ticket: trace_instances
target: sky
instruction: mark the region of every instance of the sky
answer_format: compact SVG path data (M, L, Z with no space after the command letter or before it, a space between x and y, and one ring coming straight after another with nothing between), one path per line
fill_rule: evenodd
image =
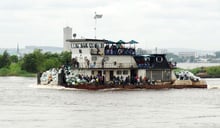
M103 14L102 18L97 20L97 39L106 39L114 41L122 40L126 41L135 40L139 42L137 46L145 49L156 48L160 49L173 48L185 48L205 50L220 50L220 0L104 0L25 0L1 0L0 5L0 40L1 48L15 48L18 43L21 48L29 45L44 46L52 46L63 47L63 28L69 26L73 28L73 33L77 34L77 38L94 38L94 28L95 26L94 13Z

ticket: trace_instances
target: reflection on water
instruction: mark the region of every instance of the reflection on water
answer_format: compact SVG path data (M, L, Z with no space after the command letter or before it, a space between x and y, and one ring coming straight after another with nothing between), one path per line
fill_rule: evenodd
M139 89L130 91L126 90L106 90L92 91L72 89L67 89L57 86L52 87L36 86L36 82L35 78L9 77L0 77L0 126L3 128L26 128L24 127L33 128L61 128L59 127L70 128L76 127L79 128L89 128L93 127L98 128L122 128L120 127L132 128L136 127L141 128L151 127L152 128L177 128L175 127L184 128L220 128L220 89L173 89L151 90L143 90ZM220 79L207 79L208 84L218 87L220 84Z

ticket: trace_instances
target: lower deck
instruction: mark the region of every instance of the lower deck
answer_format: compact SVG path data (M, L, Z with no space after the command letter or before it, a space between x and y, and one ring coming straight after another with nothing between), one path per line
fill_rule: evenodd
M71 71L75 73L73 74L79 74L84 76L95 77L103 77L104 79L104 81L112 81L116 78L119 78L123 80L128 79L131 81L133 79L140 79L140 81L144 80L157 81L166 82L170 82L176 79L176 78L172 70L170 69L162 69L152 70L146 69L128 68L122 68L114 69L108 68L110 69L74 69Z

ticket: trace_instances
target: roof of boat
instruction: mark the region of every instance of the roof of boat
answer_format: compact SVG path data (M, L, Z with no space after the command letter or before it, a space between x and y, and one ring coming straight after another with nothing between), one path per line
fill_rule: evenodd
M101 42L105 42L107 40L101 39L68 39L65 41L73 42L77 42L88 41L92 41Z
M167 54L147 54L145 55L135 55L138 56L148 57L151 56L165 56Z

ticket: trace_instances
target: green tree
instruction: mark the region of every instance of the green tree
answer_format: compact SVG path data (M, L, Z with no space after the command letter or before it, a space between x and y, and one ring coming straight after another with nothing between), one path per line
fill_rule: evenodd
M63 52L60 54L59 59L62 64L66 64L66 65L70 64L71 60L71 52L65 52L67 51Z
M11 63L17 63L18 61L18 56L16 55L11 55L13 56L9 56L11 57L9 58Z
M36 49L32 52L34 53L26 54L25 53L24 59L23 57L22 63L21 65L23 70L25 70L29 72L36 73L44 70L43 64L45 60L45 56L44 55L41 51L40 49Z
M43 65L45 71L46 70L53 68L58 68L61 64L58 59L59 58L48 58L50 59L46 59L44 62L44 67Z
M6 50L5 50L2 56L0 56L0 68L4 67L8 67L11 63L10 58L10 56Z
M28 54L24 54L26 55L24 57L21 65L23 70L27 70L25 71L30 72L34 73L38 72L38 68L37 59L36 55L32 53Z
M48 52L44 53L41 52L41 50L37 49L32 52L34 53L25 54L25 55L22 60L21 64L22 70L26 70L25 71L34 73L41 72L47 70L51 68L58 68L60 65L65 64L70 64L71 60L71 52L63 52L59 54L55 53Z
M45 53L44 54L45 59L54 58L59 58L59 55L56 53L47 52Z
M33 52L34 57L35 55L36 62L36 66L37 72L39 72L42 71L40 72L44 71L43 62L44 64L45 58L44 54L43 54L41 49L35 49Z

